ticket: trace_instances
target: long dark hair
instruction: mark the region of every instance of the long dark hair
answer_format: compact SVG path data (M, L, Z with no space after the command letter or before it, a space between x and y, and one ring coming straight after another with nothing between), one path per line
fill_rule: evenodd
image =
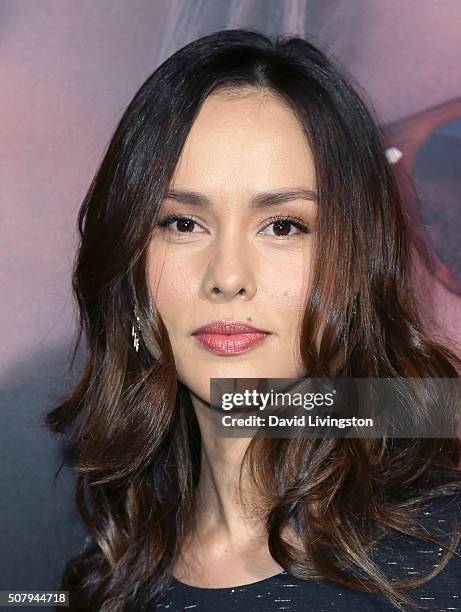
M460 360L454 350L426 335L415 297L411 264L411 233L377 122L340 65L306 39L281 35L274 40L252 29L218 31L192 42L172 55L141 86L121 119L81 207L78 220L80 243L73 272L73 288L81 317L72 362L84 335L86 360L79 382L45 418L48 427L65 435L67 456L75 461L77 507L89 531L88 545L67 566L61 587L70 591L70 608L101 611L144 610L164 596L182 543L193 528L195 494L200 474L201 434L187 390L178 380L168 334L150 294L146 277L146 253L160 206L188 134L206 96L219 89L256 88L274 93L287 103L299 119L314 157L319 200L318 235L311 289L304 316L299 346L308 377L417 378L459 378ZM418 586L441 570L454 552L450 548L437 569L407 581L389 581L368 552L377 534L392 530L423 538L428 533L416 531L417 512L429 499L461 491L460 442L457 438L375 439L253 438L244 457L268 503L266 522L270 552L277 562L298 578L326 577L350 588L383 593L401 610L405 587ZM288 522L296 527L306 551L295 551L279 535ZM138 307L141 330L139 353L132 346L133 307ZM420 405L421 415L438 401L436 388ZM362 571L361 577L343 568L352 563ZM323 324L319 348L312 340Z

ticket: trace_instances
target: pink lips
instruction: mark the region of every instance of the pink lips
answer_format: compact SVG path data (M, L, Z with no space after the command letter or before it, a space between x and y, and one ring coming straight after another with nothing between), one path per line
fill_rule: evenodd
M270 334L269 332L255 328L239 321L215 321L207 324L194 331L192 334L203 347L212 352L222 355L232 355L244 352L263 342Z

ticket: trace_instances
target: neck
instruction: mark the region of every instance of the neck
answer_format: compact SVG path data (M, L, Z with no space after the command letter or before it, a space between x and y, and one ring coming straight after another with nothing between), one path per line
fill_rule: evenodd
M252 438L225 438L213 436L213 416L209 404L191 394L191 398L200 428L202 442L200 479L197 497L197 525L201 533L218 533L231 543L253 539L265 541L267 537L264 525L263 505L250 482L246 469L242 472L241 487L239 491L239 478L244 454Z

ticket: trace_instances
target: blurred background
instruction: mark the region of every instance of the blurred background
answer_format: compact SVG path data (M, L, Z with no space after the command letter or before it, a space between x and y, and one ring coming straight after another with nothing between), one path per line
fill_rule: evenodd
M198 37L223 28L255 27L269 34L288 33L306 35L333 55L353 77L388 138L389 154L401 179L422 257L415 257L429 311L435 306L434 332L459 349L461 342L461 71L459 67L461 3L456 1L410 0L197 0L0 0L0 318L1 332L0 355L0 482L1 486L0 533L0 590L56 590L66 561L79 550L84 531L74 508L72 471L66 467L54 483L52 478L62 459L58 441L40 425L40 419L72 381L66 371L76 327L70 282L71 268L76 248L76 214L119 118L141 84L172 52ZM413 178L416 194L406 185L405 177Z

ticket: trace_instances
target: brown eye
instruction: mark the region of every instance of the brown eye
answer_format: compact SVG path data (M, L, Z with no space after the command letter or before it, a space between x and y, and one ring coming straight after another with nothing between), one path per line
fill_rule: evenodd
M289 234L290 232L290 228L293 224L286 220L282 220L274 223L274 232L276 235L280 235L284 236Z
M304 222L294 217L288 216L276 216L269 219L269 224L267 227L273 226L273 234L268 234L280 238L288 238L300 235L301 234L306 234L310 233L310 227ZM296 228L299 231L291 232L292 227Z
M169 214L159 221L157 225L164 230L171 231L175 233L193 233L193 230L198 224L193 218L185 215L179 215ZM177 225L177 230L171 227L175 222Z
M187 232L192 230L194 226L195 221L185 218L187 219L180 219L176 221L178 231L183 232Z

